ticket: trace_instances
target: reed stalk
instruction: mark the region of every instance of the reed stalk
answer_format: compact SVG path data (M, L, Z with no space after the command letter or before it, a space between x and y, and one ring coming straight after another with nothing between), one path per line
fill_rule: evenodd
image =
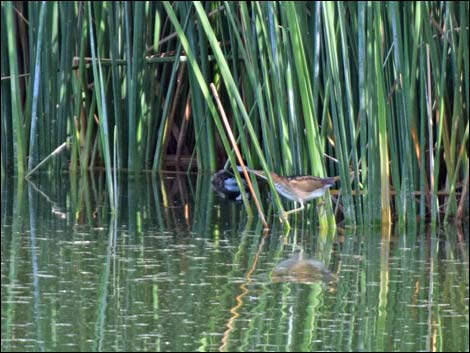
M114 168L138 174L144 170L158 171L170 168L215 172L228 160L233 169L238 164L207 86L214 82L241 154L248 166L285 175L339 176L337 207L341 212L337 218L349 225L397 222L403 224L429 217L434 223L469 217L462 209L468 191L463 186L468 175L468 117L469 97L468 2L339 2L335 3L283 2L122 2L21 2L3 1L1 9L1 172L33 177L38 169L52 176L64 170L84 174L90 169L105 168L111 204L115 180ZM321 227L335 224L331 204L327 196L326 208L311 212ZM283 204L269 179L276 209L282 212ZM69 143L56 158L48 158L65 140ZM244 204L251 214L250 203L245 199ZM260 192L253 178L255 193Z

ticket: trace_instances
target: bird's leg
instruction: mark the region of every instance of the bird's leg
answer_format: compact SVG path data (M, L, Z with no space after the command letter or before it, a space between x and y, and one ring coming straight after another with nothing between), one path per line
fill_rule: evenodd
M324 206L326 205L326 201L323 197L320 202L320 199L316 206L316 209L319 214L320 214L321 211L321 214L325 214L325 208Z
M303 210L305 208L303 202L300 202L301 207L285 212L283 212L280 216L280 221L282 224L285 219L286 221L289 214Z
M301 206L298 208L296 208L285 213L286 217L289 214L303 210L305 207L304 208L304 204L305 203L301 202L300 203Z
M325 206L326 202L327 201L323 198L320 202L317 203L317 210L318 212L318 208L321 207Z

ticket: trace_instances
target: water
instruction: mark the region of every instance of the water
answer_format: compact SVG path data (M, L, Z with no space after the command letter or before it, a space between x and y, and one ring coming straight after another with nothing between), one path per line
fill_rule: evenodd
M247 219L242 203L224 201L214 192L207 175L189 177L168 175L154 181L148 176L130 180L121 175L119 208L114 218L110 215L103 176L91 176L75 179L63 175L60 180L48 180L46 175L28 183L8 178L2 182L1 281L2 351L259 351L469 351L469 306L468 225L450 226L433 233L426 225L391 230L378 228L317 230L316 225L307 223L308 213L292 219L294 227L287 235L273 216L272 229L264 233L258 219Z

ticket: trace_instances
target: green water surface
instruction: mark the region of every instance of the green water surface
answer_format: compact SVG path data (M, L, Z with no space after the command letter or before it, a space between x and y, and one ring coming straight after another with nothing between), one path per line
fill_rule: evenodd
M104 177L97 175L73 179L64 175L59 180L41 176L30 182L6 177L2 182L1 205L1 351L408 351L469 351L469 306L468 225L446 226L434 232L424 224L384 229L378 227L320 230L312 219L313 208L292 218L293 229L286 234L275 216L270 217L272 228L265 232L257 218L248 219L242 203L228 202L215 193L207 176L171 175L153 179L149 176L130 178L120 176L118 209L113 217L108 206ZM264 200L266 211L270 206L269 200Z

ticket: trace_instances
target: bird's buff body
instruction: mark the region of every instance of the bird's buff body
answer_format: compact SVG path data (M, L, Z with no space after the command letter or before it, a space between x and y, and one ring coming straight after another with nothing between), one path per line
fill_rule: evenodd
M271 171L271 176L277 191L283 196L290 200L300 203L300 207L286 212L285 215L299 211L304 209L304 203L313 199L323 196L326 190L335 184L337 177L322 178L311 176L303 176L283 177ZM250 172L264 179L268 179L264 171L247 169Z

